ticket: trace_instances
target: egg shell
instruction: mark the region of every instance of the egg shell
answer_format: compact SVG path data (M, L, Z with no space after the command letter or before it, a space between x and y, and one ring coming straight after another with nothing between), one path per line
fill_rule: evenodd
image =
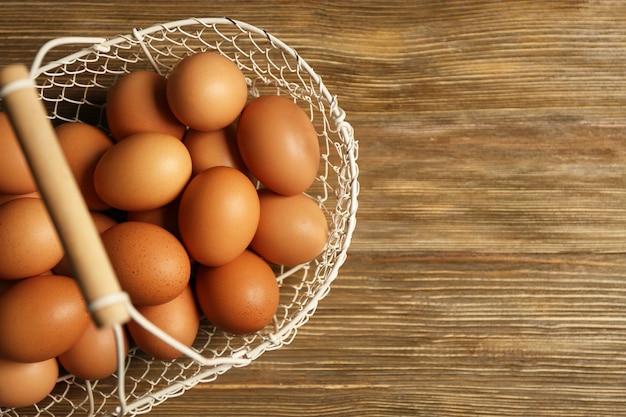
M187 286L181 294L169 302L159 305L138 307L139 313L169 335L188 347L192 346L198 332L200 321L200 317L191 287ZM130 321L127 325L131 338L143 352L160 360L172 360L182 356L182 353L133 321Z
M179 197L172 202L164 206L149 210L139 211L131 211L127 212L127 221L139 221L157 225L167 230L171 233L178 237L179 236L178 229L178 215Z
M103 244L113 266L122 289L128 293L134 306L163 304L175 298L187 287L191 274L191 266L189 258L185 249L178 239L168 231L156 225L143 222L123 222L115 225L105 231L101 236Z
M209 321L218 328L226 332L241 335L253 333L263 328L270 323L275 314L279 304L279 287L272 269L262 258L247 249L234 260L225 265L214 267L199 266L196 275L196 293L201 310Z
M57 360L53 358L38 362L30 363L21 363L0 358L0 406L1 407L15 408L31 406L45 399L53 390L56 384L59 374L59 369Z
M53 268L62 258L64 252L61 242L43 201L38 198L26 197L12 200L0 205L0 279L19 279L38 275Z
M187 148L192 158L192 175L195 175L202 171L215 166L229 166L237 169L243 172L246 168L242 160L237 146L236 131L236 127L233 123L225 128L215 131L207 132L190 129L185 136L183 142Z
M0 356L10 360L21 362L36 362L55 357L66 351L77 342L87 327L91 319L86 307L86 304L76 281L68 277L56 275L44 275L22 280L14 284L0 295Z
M1 194L0 192L0 205L1 205L9 201L14 200L19 198L30 197L37 198L41 198L40 192L36 191L35 192L23 194Z
M98 232L100 234L117 223L117 221L110 217L102 213L91 211L90 214ZM74 277L73 271L66 256L64 255L60 262L55 266L53 268L54 273L58 275L63 275L67 276Z
M205 170L193 177L183 193L179 207L179 229L182 241L193 259L205 265L218 266L229 262L237 257L246 249L253 237L258 225L259 215L259 199L253 184L243 173L231 167L219 166Z
M268 261L280 265L292 266L308 262L318 256L323 249L328 239L328 225L324 213L316 202L304 194L286 196L275 193L268 189L263 189L259 191L260 209L260 216L259 225L250 246L254 251Z
M143 70L138 70L121 76L109 90L107 96L106 115L109 129L116 140L121 140L135 133L154 132L165 133L181 140L187 128L172 113L167 102L166 93L166 78L153 71Z
M113 327L99 328L91 320L84 332L77 342L73 345L69 349L58 356L59 363L70 373L79 378L87 380L94 380L107 378L111 375L118 369L116 340ZM122 332L123 339L122 343L125 357L128 351L128 339L126 333Z
M4 112L0 112L0 193L11 194L26 194L37 191L37 187L24 154L9 119L8 115Z
M246 103L248 94L246 81L244 75L234 62L217 53L206 51L190 55L179 61L167 77L166 90L166 97L171 110L180 121L192 129L203 131L213 131L221 129L229 125L238 117Z
M108 149L113 146L113 141L108 137L104 131L94 126L85 123L71 122L58 125L55 129L58 140L68 164L76 180L78 186L89 209L95 211L107 209L111 207L101 199L97 194L95 190L93 179L95 168L99 160Z
M94 174L94 186L100 198L115 208L130 211L138 211L149 210L163 206L173 201L183 189L191 176L192 166L191 158L187 149L180 140L170 135L158 133L139 133L127 137L110 148L102 157L96 167Z
M280 194L289 195L299 194L307 190L313 182L318 171L320 162L320 149L316 130L306 113L291 100L283 96L268 95L259 97L248 103L239 119L237 133L238 148L245 164L252 174L267 187Z

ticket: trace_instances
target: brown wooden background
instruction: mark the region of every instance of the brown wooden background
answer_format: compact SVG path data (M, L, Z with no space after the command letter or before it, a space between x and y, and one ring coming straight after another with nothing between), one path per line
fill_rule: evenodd
M361 190L359 220L350 255L331 292L290 347L268 353L249 367L237 369L157 408L153 416L626 416L626 1L307 1L58 1L2 0L0 7L0 65L31 61L36 50L48 39L67 35L113 36L130 30L186 17L233 17L266 29L296 49L321 75L347 112L360 144Z

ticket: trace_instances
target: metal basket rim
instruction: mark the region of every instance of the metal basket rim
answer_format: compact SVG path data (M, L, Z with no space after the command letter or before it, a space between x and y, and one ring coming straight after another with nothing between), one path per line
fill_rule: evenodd
M313 69L295 50L279 39L266 31L250 24L229 18L190 18L152 25L144 29L132 29L132 34L115 36L109 39L97 37L64 37L52 39L41 46L32 62L31 76L33 80L64 64L85 56L95 51L105 51L118 44L129 41L141 43L144 36L160 31L174 29L195 24L210 25L233 25L243 32L248 31L267 38L273 47L280 49L298 61L298 65L309 74L319 88L323 97L330 105L329 114L332 118L340 138L344 142L350 180L349 191L350 210L344 236L344 243L337 254L336 260L328 272L324 283L317 288L307 305L294 317L293 325L283 327L269 339L257 346L250 362L269 350L280 348L282 338L293 339L290 335L309 320L315 311L320 300L326 296L341 267L345 262L355 228L359 189L357 157L358 144L354 137L353 127L345 120L345 111L339 107L336 96L331 94L320 77ZM73 43L90 45L61 58L44 64L45 56L55 48ZM186 391L215 373L208 369L191 380L173 384L169 391ZM150 402L150 409L170 397L169 396L159 401L156 397L130 405L134 409L146 402ZM235 366L226 364L227 368Z

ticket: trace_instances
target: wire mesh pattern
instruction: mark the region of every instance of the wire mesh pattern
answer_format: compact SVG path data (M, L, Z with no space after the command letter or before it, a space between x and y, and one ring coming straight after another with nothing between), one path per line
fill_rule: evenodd
M185 357L169 362L155 360L132 347L126 363L125 390L126 415L142 415L169 398L180 395L200 382L209 382L235 366L246 366L265 352L280 348L293 340L298 330L314 313L320 300L326 296L345 259L356 221L358 188L357 143L354 138L353 131L335 97L328 92L321 79L295 51L275 37L251 25L226 18L213 19L189 19L157 25L97 43L73 53L71 39L58 39L43 47L33 63L31 74L53 124L78 121L92 124L106 130L106 93L121 75L137 70L151 69L165 76L184 57L200 51L215 51L234 61L245 75L251 97L267 94L288 95L308 113L318 133L322 153L319 174L307 194L318 202L326 214L329 224L329 238L323 253L312 262L289 269L281 266L274 266L281 293L280 305L272 323L257 333L243 337L230 335L216 329L204 319L193 348L204 357L216 359L210 367ZM97 381L82 381L70 375L61 376L54 391L47 399L28 409L0 409L0 416L36 416L115 415L119 413L118 382L115 374L109 378ZM40 65L45 56L49 63Z

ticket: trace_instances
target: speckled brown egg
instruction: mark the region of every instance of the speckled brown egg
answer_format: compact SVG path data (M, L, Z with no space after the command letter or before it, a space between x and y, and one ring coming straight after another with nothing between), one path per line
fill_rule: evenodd
M64 251L61 242L43 201L38 198L27 197L15 199L0 205L0 279L19 279L39 275L51 269L62 259Z
M135 133L152 132L164 133L182 139L186 128L172 113L168 105L166 97L166 79L155 71L139 70L121 76L109 90L107 97L106 114L109 129L116 140L121 140Z
M219 329L230 333L243 335L256 332L270 323L277 310L279 301L279 288L274 274L271 268L262 258L250 251L246 250L234 260L225 265L213 268L204 266L198 268L196 276L196 293L202 311L208 320Z
M175 298L185 289L189 281L191 273L190 260L184 247L176 237L164 229L156 225L143 222L123 222L115 225L105 231L101 236L105 248L108 254L122 289L128 293L133 303L138 306L162 304Z
M199 328L200 318L191 287L187 286L179 296L169 302L159 305L138 307L138 311L147 319L169 335L189 348L193 344ZM127 326L131 337L139 348L147 354L161 360L172 360L181 356L181 352L163 341L134 321L130 321Z
M0 295L0 357L19 362L37 362L56 357L66 351L77 342L87 327L91 319L84 299L76 281L68 277L56 275L45 275L26 279L17 282Z

